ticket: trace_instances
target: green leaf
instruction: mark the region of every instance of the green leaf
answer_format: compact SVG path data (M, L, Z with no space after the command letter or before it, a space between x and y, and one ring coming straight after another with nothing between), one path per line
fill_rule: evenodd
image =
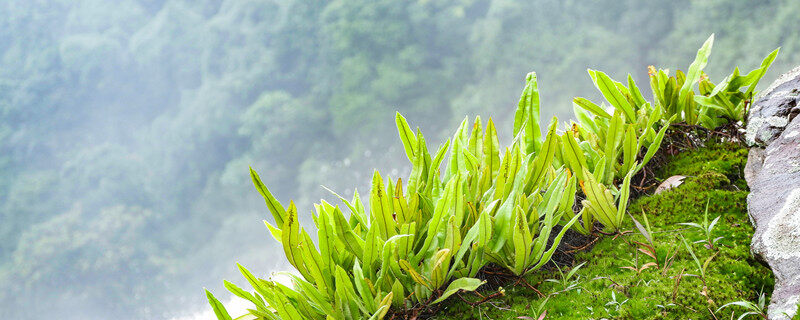
M482 165L488 174L486 176L487 190L496 176L500 166L499 143L496 130L492 118L489 117L483 143L483 160Z
M230 316L225 308L221 302L216 298L213 295L209 290L205 289L206 296L218 320L232 320L231 316Z
M339 236L341 241L345 244L345 247L359 259L363 259L363 254L365 243L360 237L353 232L340 210L337 206L334 211L334 216L336 232L337 236Z
M400 267L408 273L415 282L420 284L426 287L430 290L434 290L437 288L433 288L429 280L422 275L413 267L411 265L408 261L404 260L400 260L399 263Z
M561 240L566 233L578 219L581 216L576 215L565 224L559 233L554 239L549 250L540 255L533 253L540 258L538 262L527 270L526 272L530 272L534 270L537 270L549 262L559 245ZM544 248L544 246L541 247Z
M256 299L251 293L244 290L232 283L226 280L223 281L225 288L235 295L243 299L247 300L251 302L255 305L261 310L267 310L266 306L260 299Z
M268 189L262 182L257 172L250 167L250 175L253 182L256 188L265 200L266 205L274 217L275 221L278 226L282 226L284 223L284 218L286 214L283 206L276 199Z
M634 101L636 104L636 106L640 107L646 104L647 102L643 96L642 95L638 87L635 83L631 75L629 73L628 75L628 88Z
M333 306L328 301L328 297L332 295L324 294L316 287L314 285L298 276L287 272L278 272L277 274L283 275L291 278L294 290L290 288L281 288L281 290L289 290L292 296L298 296L302 292L303 297L308 300L309 305L315 304L325 313L333 313ZM333 282L331 282L329 288L333 286ZM329 277L333 278L333 275L326 275Z
M407 156L413 164L416 152L417 138L404 117L397 111L395 119L396 125Z
M450 283L441 296L437 299L432 302L432 304L435 304L445 300L450 296L456 293L460 290L473 291L486 282L479 279L473 278L460 278Z
M379 307L375 314L372 315L369 320L379 320L383 319L388 312L389 311L389 307L393 299L393 295L390 291L381 301L379 304Z
M245 278L252 287L260 294L264 295L268 293L268 288L263 285L261 280L256 277L248 270L242 265L237 263L237 266L240 272Z
M676 117L674 116L660 129L655 138L648 148L646 153L642 161L636 168L635 172L637 172L643 168L650 160L654 156L656 152L659 148L667 129L669 128L669 123Z
M355 286L362 299L364 303L366 308L372 312L375 312L377 308L376 302L374 300L374 296L365 277L361 268L358 260L355 260L353 268L353 279L355 283Z
M330 189L323 185L322 188L328 191L341 200L351 211L352 217L356 218L361 225L368 226L367 221L362 208L360 209L351 202L346 199L334 191ZM354 202L358 198L358 194L357 189L354 194Z
M768 69L775 59L779 52L780 48L777 48L766 57L763 60L759 69L757 69L758 73L746 91L745 95L749 97L752 96L759 81L765 74Z
M634 163L635 159L638 154L638 140L635 134L633 125L628 125L625 133L625 137L622 144L623 146L623 165L620 170L620 172L627 172L634 167Z
M586 179L581 184L582 190L586 196L586 200L583 200L584 204L592 213L603 225L616 231L619 227L619 222L616 217L617 210L614 205L612 196L605 186L597 182L591 173L590 173L584 169L584 175Z
M634 123L636 118L634 110L625 96L619 90L613 80L604 73L600 71L589 70L590 75L592 75L595 80L595 85L601 92L607 101L618 110L622 111L629 123Z
M389 203L389 199L384 186L383 181L379 173L375 170L372 181L372 188L370 193L371 221L377 224L381 236L385 239L387 239L397 234L395 222L393 218L393 214Z
M584 172L587 167L586 160L582 149L578 145L575 139L572 131L568 131L563 135L561 136L562 140L561 147L563 157L568 166L573 170L580 180L585 180Z
M392 306L399 308L403 307L403 304L405 295L405 291L403 286L398 279L395 279L395 280L392 285L392 289L391 291L394 297L392 302Z
M468 149L474 157L481 157L482 153L483 133L482 124L480 116L476 116L472 128L468 145Z
M245 314L241 316L234 319L235 320L260 320L261 318L274 319L278 319L272 314L270 314L262 311L250 309L247 310L251 312L251 313ZM251 314L253 313L258 314L258 315Z
M364 263L363 267L367 275L370 276L375 273L375 266L379 261L382 254L382 250L384 243L380 237L379 232L377 227L371 227L368 231L366 237L364 253ZM372 278L373 280L376 278Z
M446 273L449 268L449 264L451 260L452 254L450 249L445 248L437 251L430 260L433 261L433 266L430 273L431 275L431 282L434 287L439 287L446 283Z
M589 100L584 98L576 97L572 100L574 105L589 111L595 115L606 118L611 118L611 115L602 108Z
M297 220L297 210L293 202L290 203L282 229L282 237L281 241L283 245L284 252L289 262L299 270L305 277L309 278L311 276L306 271L305 266L303 263L302 255L299 248L300 246L299 223Z
M524 129L525 144L526 146L525 152L528 154L538 151L541 143L541 134L539 126L540 103L537 78L535 72L530 72L526 78L526 85L520 97L517 110L515 114L514 127L514 136L519 136Z
M690 254L697 266L703 277L704 277L704 271L703 267L701 263L695 254L694 250L692 249L690 245L683 236L682 234L678 234L681 239L685 247Z
M618 203L617 221L620 225L624 217L629 199L631 178L635 172L634 170L630 170L624 179L621 188Z
M533 161L529 162L529 170L525 188L525 192L532 192L532 188L537 188L543 180L545 174L552 164L553 158L558 147L559 140L556 132L557 118L553 116L544 142L539 153L537 153Z
M438 193L441 187L440 172L440 167L445 155L449 148L450 140L448 139L445 143L441 145L436 154L434 158L428 171L428 175L424 194L430 197L433 192Z
M605 157L605 166L604 170L605 174L608 178L604 179L607 184L612 182L614 175L612 170L617 163L617 154L618 146L622 143L622 139L624 131L624 122L620 112L615 112L615 113L610 122L609 127L604 144L604 148L603 152Z
M450 161L447 168L447 174L445 178L446 180L451 178L456 175L467 171L467 166L465 156L462 151L464 144L461 139L455 138L451 150L450 157Z
M276 227L272 225L267 221L263 220L273 238L279 242L281 242L282 236L282 231Z
M707 64L710 53L714 40L714 34L712 34L698 51L695 60L690 66L687 72L685 81L683 83L680 89L678 97L679 110L689 113L689 106L686 106L686 102L690 93L693 95L692 88L699 80L703 70ZM692 120L688 115L686 120L693 124Z

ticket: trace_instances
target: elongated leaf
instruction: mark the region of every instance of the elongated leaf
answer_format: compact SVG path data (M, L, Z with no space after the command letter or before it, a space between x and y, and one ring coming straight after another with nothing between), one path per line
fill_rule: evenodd
M616 218L617 222L620 226L626 211L630 193L630 185L632 176L635 172L634 170L630 170L625 177L622 185L620 190L620 194L618 202L618 210Z
M496 176L500 166L499 143L495 126L491 118L489 117L483 143L483 159L482 166L487 173L485 176L485 187L487 190Z
M208 300L218 320L232 320L231 316L230 316L225 308L221 302L216 298L213 295L210 291L206 289L205 292Z
M260 294L264 295L268 293L268 289L264 286L262 281L256 277L248 270L242 265L237 263L237 266L240 272L245 278L252 287Z
M480 116L476 116L473 125L470 135L468 146L469 152L475 157L481 157L483 149L482 147L483 141L483 135L482 122Z
M250 175L253 182L256 188L265 200L266 205L272 214L275 221L278 226L282 226L284 223L284 218L286 214L283 206L276 199L268 189L263 183L260 178L256 171L250 167Z
M450 283L441 296L437 299L431 303L435 304L445 300L450 296L456 293L460 290L473 291L486 282L479 279L473 278L460 278Z
M390 304L393 299L393 295L390 291L381 301L379 304L379 308L377 312L371 317L370 316L370 320L378 320L383 319L386 314L388 313Z
M269 231L272 236L276 241L281 242L282 237L282 233L281 230L276 227L272 225L267 221L263 220Z
M622 111L629 123L635 122L636 116L633 108L627 99L617 87L614 81L604 73L600 71L589 70L590 75L592 75L595 80L595 85L601 92L607 101L618 110Z
M365 241L355 234L348 224L338 207L336 207L334 214L336 233L347 249L357 257L362 260L365 243Z
M657 134L653 142L649 146L645 155L641 163L637 166L635 171L637 172L643 168L652 158L655 154L655 153L660 147L662 141L667 129L669 128L669 124L675 117L674 115L660 131Z
M379 173L375 171L372 181L372 188L370 193L371 221L377 224L381 236L386 239L397 234L395 223L390 205L388 196L384 187L383 181Z
M537 78L535 72L530 72L526 78L526 85L520 97L514 120L514 130L513 132L515 137L524 137L525 149L524 151L528 154L538 151L541 141L541 134L539 126L539 118L540 108L538 86Z
M544 178L545 174L552 164L553 158L558 147L559 140L556 131L557 119L555 116L551 121L546 137L541 149L532 162L529 162L529 175L526 182L525 191L531 193L533 188L537 188Z
M445 248L438 251L434 254L431 260L433 261L433 266L431 270L431 280L433 287L439 287L443 285L446 281L446 273L449 268L449 264L451 260L452 254L450 249Z
M297 210L293 202L290 202L289 208L288 208L282 229L282 237L281 241L283 246L284 252L288 260L302 275L308 279L312 277L305 266L300 249L301 243L300 238L299 223L297 220Z
M535 256L539 257L539 261L534 265L526 270L526 272L529 272L540 269L543 266L548 262L549 262L559 245L561 240L566 233L571 227L571 226L578 221L579 216L578 214L566 223L556 237L554 238L550 248L542 254L537 254L536 252L531 256Z
M264 305L263 301L255 298L251 293L244 290L232 283L226 280L223 281L223 282L226 289L235 295L241 298L249 301L256 305L259 309L263 310L267 310L266 306Z
M376 312L377 306L374 300L374 296L370 288L366 278L363 273L358 260L355 260L353 268L353 279L355 283L355 287L362 299L364 304L368 311L372 312Z
M404 147L405 152L409 160L413 163L415 156L416 152L417 138L404 117L398 112L396 114L395 120L399 135Z
M606 118L611 118L611 115L602 108L589 100L581 97L577 97L572 100L574 105L589 111L595 115Z
M617 154L618 146L622 143L622 139L624 131L624 124L621 113L615 111L615 115L611 119L604 147L604 151L605 165L604 169L605 175L609 178L603 179L605 183L611 183L613 179L614 175L612 170L617 163Z
M620 227L619 222L616 217L617 209L614 205L613 198L608 190L594 178L592 174L585 170L584 175L586 179L581 185L583 191L586 196L586 200L584 200L585 206L588 206L597 219L607 227L612 229L615 231Z
M642 95L638 87L635 83L632 76L628 73L628 88L634 101L636 105L636 106L640 107L646 104L647 102Z
M637 148L638 144L638 140L635 134L633 125L628 125L622 145L623 147L623 165L620 170L620 172L627 172L634 167L634 162L639 150Z
M394 298L392 302L392 305L399 308L403 306L404 299L405 295L405 291L403 286L401 282L397 279L396 278L393 284L392 283L392 288L391 292L392 292Z
M571 130L567 132L562 137L561 148L564 160L568 165L576 174L580 180L585 180L584 172L587 167L586 160L582 149L578 145Z
M759 81L765 75L767 70L775 59L779 52L781 48L777 48L766 57L762 61L760 68L758 69L758 73L753 80L746 91L745 96L749 97L752 96Z
M440 171L440 167L445 155L449 148L450 142L449 139L442 145L441 145L431 163L431 165L428 171L428 175L426 184L424 194L428 196L438 195L438 193L441 188Z
M362 225L366 226L367 224L366 216L364 215L363 208L360 209L350 201L349 201L334 191L329 188L325 186L320 186L324 189L328 191L341 200L351 211L352 217L356 219ZM357 199L358 195L357 189L354 194L354 201Z
M404 260L400 260L399 263L400 267L408 273L414 281L426 287L431 290L435 290L437 288L433 288L430 280L425 277L418 272L408 261Z
M694 250L692 249L690 245L683 236L682 234L678 234L681 239L686 249L690 254L698 268L702 276L704 277L704 269L701 263L695 254Z
M521 274L524 270L530 253L531 237L530 231L527 220L526 215L518 205L515 210L515 226L512 233L512 242L514 246L514 260L513 269L516 274Z
M688 95L693 95L692 88L699 80L703 70L707 64L710 53L714 40L714 34L712 34L698 51L695 60L690 66L687 72L685 81L683 83L680 89L678 97L679 110L683 111L687 113L687 121L694 123L688 115L692 110L686 105L688 101L693 101Z
M379 260L382 254L382 250L384 243L380 237L379 232L377 227L371 227L368 231L366 236L364 254L364 261L363 268L367 276L372 276L375 272L375 267ZM375 279L373 276L371 279Z

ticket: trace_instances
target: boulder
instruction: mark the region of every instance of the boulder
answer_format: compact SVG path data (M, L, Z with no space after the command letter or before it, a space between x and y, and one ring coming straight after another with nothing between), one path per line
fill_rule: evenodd
M789 123L800 111L800 65L789 72L782 75L767 89L762 92L750 109L748 116L748 121L746 135L747 143L753 146L765 147L784 131Z
M800 66L783 75L761 94L750 110L746 138L751 147L744 175L751 191L748 197L748 212L755 229L751 249L756 256L768 264L773 271L776 281L768 311L769 319L789 319L793 317L800 301L800 117L796 117L800 110Z

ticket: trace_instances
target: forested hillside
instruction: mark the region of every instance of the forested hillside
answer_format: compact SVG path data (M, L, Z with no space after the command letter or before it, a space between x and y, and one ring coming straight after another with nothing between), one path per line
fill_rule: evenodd
M0 253L0 316L9 319L161 319L206 307L201 288L212 280L236 275L234 257L257 270L281 270L287 265L263 226L251 222L266 215L261 197L252 190L247 166L253 166L279 199L297 198L300 214L309 215L311 201L332 195L320 187L320 183L348 197L356 184L365 192L374 167L396 178L408 168L392 127L396 109L437 141L467 115L492 116L499 128L508 128L525 75L535 69L540 79L544 120L555 113L565 120L572 112L571 97L596 94L585 68L600 69L621 80L625 70L637 70L633 77L645 84L647 66L684 67L710 32L717 34L708 74L719 80L736 65L748 70L756 68L766 52L783 47L765 80L800 63L800 9L792 0L750 2L731 0L705 1L515 1L501 0L423 1L349 0L327 1L257 0L235 1L207 0L32 1L11 0L0 3Z

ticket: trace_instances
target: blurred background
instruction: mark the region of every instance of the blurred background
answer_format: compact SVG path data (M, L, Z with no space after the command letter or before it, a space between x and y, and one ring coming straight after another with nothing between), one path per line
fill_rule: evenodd
M737 65L750 71L776 46L783 49L761 87L800 62L800 7L795 0L747 1L734 0L670 1L478 0L428 1L345 0L323 1L267 0L65 0L59 1L1 0L0 9L0 317L4 319L198 319L208 316L203 286L227 301L222 278L244 284L235 267L237 261L263 277L286 266L283 254L260 221L270 216L248 177L248 166L253 166L281 201L295 200L308 227L313 201L336 199L319 186L324 185L349 198L356 187L365 194L373 169L396 178L406 173L406 161L394 127L394 114L397 109L424 132L430 148L436 148L465 116L494 117L503 143L509 143L510 120L527 72L538 71L544 122L554 115L568 120L573 96L598 97L585 68L600 69L621 80L630 71L643 90L648 89L647 65L685 70L703 41L713 32L716 39L707 71L718 82Z

